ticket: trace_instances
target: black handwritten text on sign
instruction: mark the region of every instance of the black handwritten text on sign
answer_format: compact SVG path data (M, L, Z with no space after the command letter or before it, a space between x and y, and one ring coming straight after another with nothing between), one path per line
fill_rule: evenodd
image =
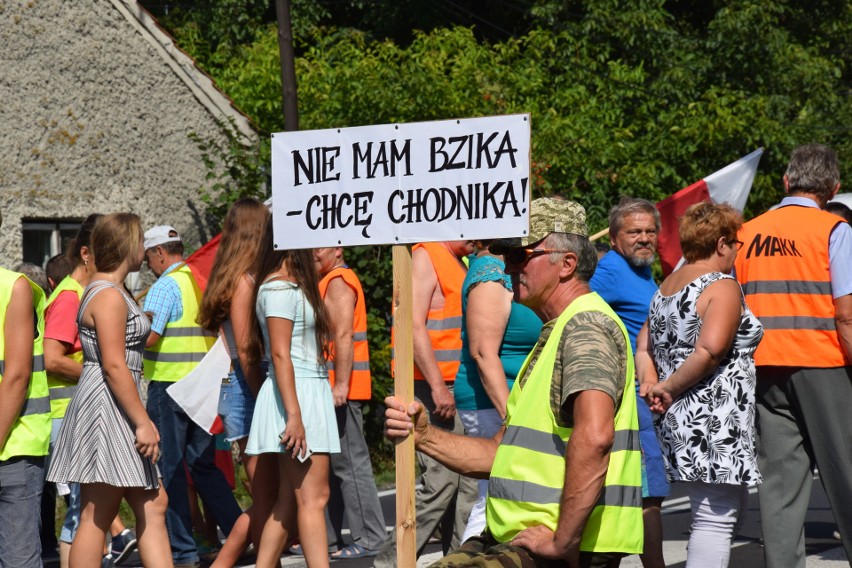
M273 215L277 248L298 248L367 244L397 244L414 242L522 236L528 229L530 126L528 114L507 116L274 134L272 143Z

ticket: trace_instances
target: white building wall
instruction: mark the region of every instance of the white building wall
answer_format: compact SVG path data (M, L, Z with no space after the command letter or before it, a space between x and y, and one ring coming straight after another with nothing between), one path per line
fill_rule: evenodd
M28 218L83 218L94 212L132 211L141 216L145 228L158 224L172 224L184 237L188 249L195 249L212 236L198 193L199 187L208 183L201 155L187 134L195 132L204 138L222 139L215 116L231 116L243 132L251 133L246 119L232 108L228 101L154 23L150 16L130 0L0 0L0 155L0 211L4 220L0 232L0 266L13 267L22 259L21 219Z

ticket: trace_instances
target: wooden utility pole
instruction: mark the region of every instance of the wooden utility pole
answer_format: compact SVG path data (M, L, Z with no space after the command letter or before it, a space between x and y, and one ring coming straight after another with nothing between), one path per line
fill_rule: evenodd
M276 9L278 28L278 38L282 88L282 98L285 122L284 127L285 131L295 131L299 129L298 120L297 85L295 71L295 60L291 20L290 15L291 4L290 0L276 0Z
M392 250L393 272L393 299L394 315L393 319L394 343L394 395L407 406L414 400L413 383L413 332L412 327L413 317L412 266L411 248L405 245L393 245ZM414 465L415 457L413 434L396 443L395 451L396 473L396 511L397 567L402 568L414 568L416 564L416 519L414 481L415 473Z

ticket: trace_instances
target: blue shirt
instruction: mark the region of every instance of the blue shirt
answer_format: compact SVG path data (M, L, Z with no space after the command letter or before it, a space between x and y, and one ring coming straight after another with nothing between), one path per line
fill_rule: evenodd
M634 267L617 251L611 250L599 261L590 283L591 289L599 294L612 308L623 322L628 332L632 350L636 352L636 337L647 319L651 300L658 287L653 278L650 267Z
M466 319L468 293L474 284L485 282L500 282L506 289L511 290L511 281L504 271L504 262L489 255L472 259L462 287L462 305L463 315L461 336L463 345L460 366L454 382L454 396L458 410L481 410L495 408L483 387L476 363L470 353ZM542 325L540 318L530 309L513 301L508 321L498 353L504 370L509 390L513 386L515 378L528 354L536 344Z
M829 267L832 295L835 299L852 293L852 228L847 222L840 222L831 233L829 241ZM820 208L816 202L808 198L796 196L787 196L780 202L779 207L794 205L815 208Z
M143 311L153 313L151 331L163 336L165 328L168 324L179 320L183 315L181 293L179 287L175 279L165 277L183 263L179 262L168 267L151 287L145 298L143 305Z

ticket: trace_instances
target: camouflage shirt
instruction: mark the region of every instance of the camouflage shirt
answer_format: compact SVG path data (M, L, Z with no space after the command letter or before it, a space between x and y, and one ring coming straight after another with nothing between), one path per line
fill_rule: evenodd
M573 428L573 404L568 402L571 395L587 390L599 390L608 394L613 400L617 411L625 385L628 344L615 320L600 312L589 311L579 313L569 320L562 333L561 344L555 360L550 397L551 409L560 426ZM544 325L526 370L520 380L520 386L523 387L554 327L556 318Z

